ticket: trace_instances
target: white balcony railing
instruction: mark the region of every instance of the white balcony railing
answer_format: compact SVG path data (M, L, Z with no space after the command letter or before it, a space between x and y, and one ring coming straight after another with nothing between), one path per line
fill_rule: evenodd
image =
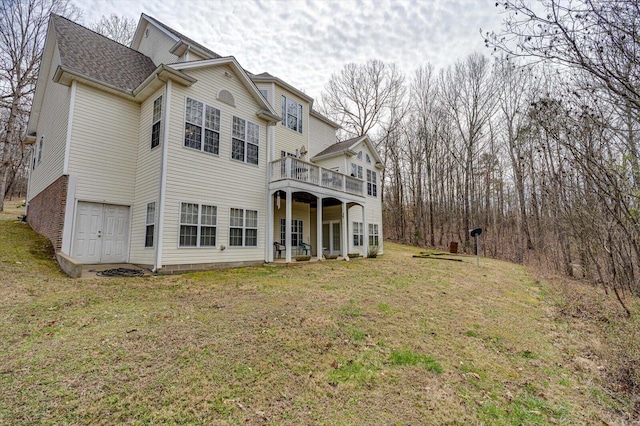
M270 182L288 179L299 181L356 195L364 195L364 182L360 179L350 176L328 169L291 157L286 157L270 163Z

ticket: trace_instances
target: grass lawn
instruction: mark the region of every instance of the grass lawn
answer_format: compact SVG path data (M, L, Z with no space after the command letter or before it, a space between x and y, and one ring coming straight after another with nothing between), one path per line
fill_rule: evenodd
M521 266L483 258L478 268L473 257L454 262L411 257L422 250L385 242L385 255L375 259L318 262L294 267L265 266L171 276L77 280L66 277L51 259L49 244L16 220L17 210L0 215L0 424L481 424L598 424L614 421L622 403L603 392L598 367L580 366L582 342L569 324L555 320L555 298L546 283L537 281Z

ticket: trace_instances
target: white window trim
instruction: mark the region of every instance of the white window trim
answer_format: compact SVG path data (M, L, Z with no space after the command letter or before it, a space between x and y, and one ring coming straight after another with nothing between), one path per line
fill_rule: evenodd
M182 147L194 151L219 157L220 148L222 120L222 113L221 109L214 106L190 97L185 97L183 116L183 132L186 132L186 125L187 123L201 127L200 145L200 149L195 148L185 145L185 136L182 137ZM187 121L187 99L203 104L201 122L200 124ZM205 127L206 119L206 110L207 106L218 111L219 117L218 130ZM213 152L205 151L205 147L206 129L218 134L218 147L217 152Z
M351 163L352 167L351 173L355 176L352 177L355 177L359 179L363 179L363 167L353 162Z
M185 201L179 202L178 217L178 234L177 245L179 249L193 249L197 248L206 249L212 249L217 248L219 244L218 221L218 206L213 204ZM196 241L196 245L192 246L180 245L180 229L182 225L189 226L197 226ZM194 204L198 206L198 217L197 224L185 223L181 223L182 216L181 218L182 206L184 204ZM210 206L216 208L216 220L214 225L202 225L202 206ZM215 228L215 245L201 246L201 232L202 226L211 228Z
M367 195L372 197L376 197L377 199L378 190L377 192L378 187L377 180L377 174L374 170L367 169Z
M164 106L163 104L164 100L163 99L163 95L160 95L153 101L152 106L152 112L151 135L151 149L156 148L161 145L162 137L162 133L163 129L162 128L163 110ZM160 125L159 126L158 139L158 144L153 147L153 130L156 124ZM156 102L160 101L160 105L159 118L156 120L154 120Z
M353 247L363 247L364 245L364 233L363 222L352 221L353 230L352 235L354 238L352 239ZM355 236L359 237L358 240L358 244L356 244L356 241Z
M151 249L155 247L156 239L156 233L157 225L156 227L157 213L157 208L156 201L146 203L145 220L145 232L144 249ZM149 226L153 226L152 244L149 247L146 242L147 230ZM149 206L153 204L153 210L154 208L152 222L149 222Z
M232 249L235 248L259 248L259 212L257 209L245 208L233 207L229 207L229 222L228 247ZM231 226L231 213L232 209L242 210L242 227L238 226ZM242 229L242 245L231 245L231 228L238 229ZM246 239L247 233L245 232L249 229L256 229L256 245L246 245ZM247 211L256 211L256 227L247 227Z
M232 116L231 129L231 147L230 158L231 160L252 166L259 167L260 163L260 135L261 129L259 124L250 121L240 117L236 116ZM245 121L244 139L239 139L234 136L233 123L233 118ZM244 146L244 159L240 160L233 157L233 140L236 139L243 142ZM247 149L249 144L256 146L258 151L258 160L256 164L247 161L248 149ZM247 141L247 139L249 124L257 126L258 130L258 138L257 143Z
M303 134L303 128L304 106L300 103L285 95L281 95L281 110L282 118L281 123L285 128L290 130L299 134ZM290 128L288 125L288 102L295 103L297 106L297 116L298 130Z
M379 237L379 225L377 224L370 224L372 223L368 224L369 232L368 236L369 240L369 246L378 246L378 248L380 244ZM377 243L376 245L376 241L377 239Z

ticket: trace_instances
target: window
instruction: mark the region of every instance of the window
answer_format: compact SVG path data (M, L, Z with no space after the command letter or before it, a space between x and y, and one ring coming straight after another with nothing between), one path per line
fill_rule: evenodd
M360 160L362 160L362 151L359 151L357 155L357 159Z
M162 104L162 96L161 96L154 100L153 107L152 125L151 140L151 149L157 146L160 144L161 134Z
M353 222L353 246L356 247L363 246L363 223L361 222Z
M289 152L282 150L281 151L281 158L291 157L294 158L298 158L298 154L296 153Z
M217 213L217 206L191 203L181 203L180 226L179 247L214 247L216 243Z
M259 89L260 93L261 93L265 100L268 100L268 90L266 89Z
M303 241L303 220L293 219L291 221L291 246L296 247L300 245ZM281 244L285 245L286 241L286 219L282 218L280 220L280 226Z
M372 171L367 169L367 194L374 197L377 197L377 175L375 171Z
M303 125L303 110L302 105L291 99L282 96L282 125L297 132L302 133Z
M146 219L145 224L146 222L145 239L145 247L154 247L155 218L155 202L151 202L147 204L146 215Z
M233 118L232 139L232 159L242 161L251 164L258 165L258 160L259 134L260 130L258 125L234 116Z
M184 146L198 150L214 154L219 154L220 110L189 98L187 98L186 103L185 128L185 133Z
M371 159L369 155L370 154L366 154L366 163L371 164Z
M363 170L362 166L360 166L354 163L351 164L352 168L351 175L360 179L364 178L363 177Z
M369 246L379 246L379 231L378 224L370 224L368 225L369 233Z
M233 208L231 208L230 215L230 222L229 245L241 247L244 246L257 246L258 211L254 210L248 210Z

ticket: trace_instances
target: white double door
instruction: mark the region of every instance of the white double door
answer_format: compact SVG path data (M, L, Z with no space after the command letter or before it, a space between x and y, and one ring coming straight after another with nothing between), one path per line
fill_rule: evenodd
M129 207L125 206L86 202L78 202L75 223L72 252L72 257L82 263L88 264L99 263L121 263L127 260L129 241Z

